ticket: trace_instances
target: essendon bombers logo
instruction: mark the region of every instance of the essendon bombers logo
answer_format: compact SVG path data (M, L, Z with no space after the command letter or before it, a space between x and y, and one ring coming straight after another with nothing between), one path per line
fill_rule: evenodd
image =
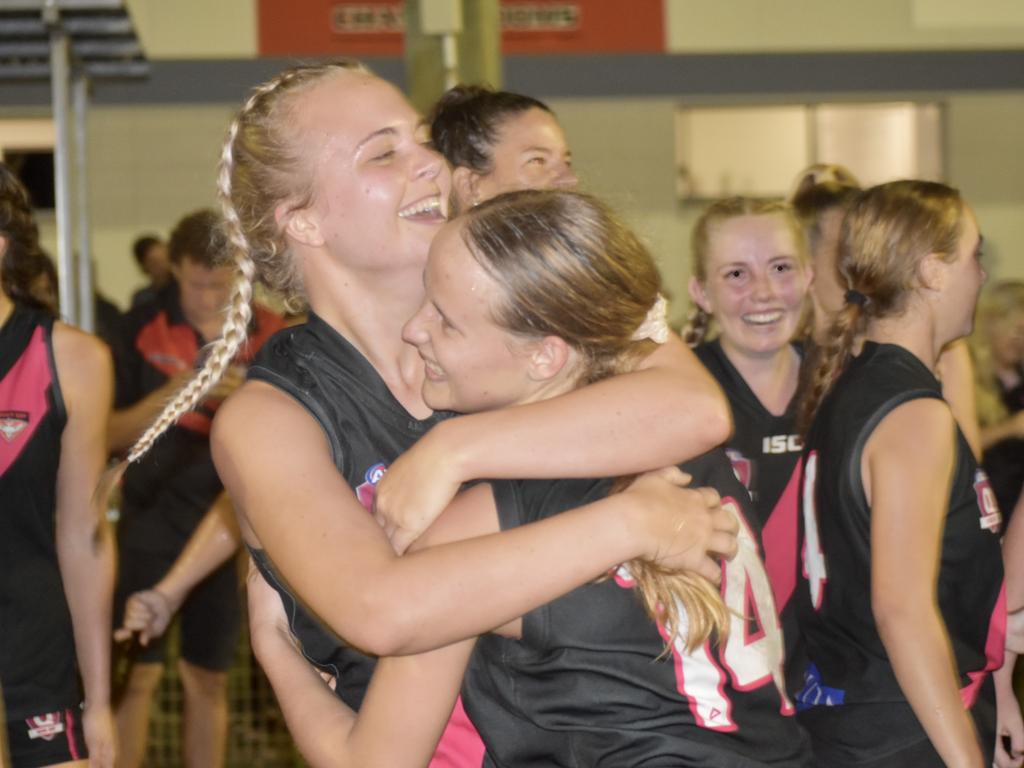
M46 741L51 741L59 734L65 732L65 725L60 711L32 717L26 719L26 723L28 727L28 735L30 739L42 739Z
M356 494L358 499L364 508L372 512L375 496L376 487L387 471L387 465L383 463L377 463L370 467L366 472L364 476L364 483L360 484L356 489Z
M30 416L28 412L20 411L2 411L0 414L0 435L9 443L13 442L18 435L29 425Z
M726 452L731 462L734 473L739 480L743 485L749 491L751 487L753 468L751 460L745 457L738 451L728 448Z
M974 486L977 498L980 517L979 523L981 528L997 534L1001 527L1001 515L997 501L988 478L984 471L980 468L975 471Z

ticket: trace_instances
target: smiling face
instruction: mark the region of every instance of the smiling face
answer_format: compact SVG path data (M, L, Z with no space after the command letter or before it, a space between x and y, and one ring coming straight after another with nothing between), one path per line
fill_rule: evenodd
M340 72L323 80L294 98L291 117L299 134L298 146L313 178L312 203L302 212L302 237L308 236L312 244L321 245L348 266L359 269L382 270L423 265L431 241L446 219L450 177L445 162L429 146L426 126L398 90L379 78L360 72Z
M691 297L703 310L714 317L721 330L721 344L730 356L764 357L773 355L787 346L798 327L810 278L810 269L802 260L795 233L781 214L759 214L736 216L711 224L704 264L706 281L691 278L690 289Z
M551 112L535 107L511 116L501 125L496 142L492 146L492 167L489 173L475 176L469 204L478 203L505 192L527 189L573 189L579 181L572 168L572 157L562 128ZM462 206L467 201L459 201Z
M473 412L493 409L528 401L540 386L531 376L530 362L535 343L517 336L496 324L490 309L502 290L477 262L462 239L460 222L456 221L447 225L434 240L424 275L425 299L421 309L406 324L402 335L405 341L416 346L425 364L424 400L432 409Z

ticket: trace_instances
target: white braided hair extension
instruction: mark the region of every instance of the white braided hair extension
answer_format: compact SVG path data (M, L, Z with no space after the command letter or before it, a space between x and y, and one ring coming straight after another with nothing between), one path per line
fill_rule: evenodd
M244 344L252 314L251 304L253 282L256 276L256 265L251 256L251 246L240 218L232 200L232 180L235 142L247 118L258 107L266 107L265 100L284 87L316 79L332 70L341 69L367 71L356 61L341 61L336 63L288 69L266 83L256 87L230 125L223 146L218 168L218 195L222 211L224 232L232 259L238 271L231 300L228 306L220 338L212 344L204 365L189 382L173 397L150 427L143 434L128 453L127 463L137 461L151 448L156 439L186 413L196 406L213 386L220 380L231 361ZM268 243L268 258L273 258L278 252L277 243Z

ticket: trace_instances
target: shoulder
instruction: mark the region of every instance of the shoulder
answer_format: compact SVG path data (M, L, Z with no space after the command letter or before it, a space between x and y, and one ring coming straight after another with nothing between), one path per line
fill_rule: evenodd
M60 380L64 385L73 380L88 382L100 376L109 376L112 366L109 348L100 339L77 328L61 322L54 322L52 334L53 350Z
M280 446L283 440L291 448L290 440L301 439L303 435L317 435L323 440L322 429L309 411L293 397L280 389L266 382L249 380L228 397L218 409L213 424L211 439L217 444L235 444L252 441L268 441Z
M865 445L865 456L868 460L884 458L896 460L902 469L917 464L925 466L945 460L954 453L956 432L955 422L948 404L940 398L921 395L912 397L894 407L882 417Z

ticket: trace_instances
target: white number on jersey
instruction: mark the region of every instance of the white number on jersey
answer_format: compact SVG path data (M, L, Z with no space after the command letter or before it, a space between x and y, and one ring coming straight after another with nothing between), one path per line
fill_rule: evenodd
M808 580L812 602L816 610L820 609L823 596L824 586L827 581L827 571L824 555L821 547L815 498L817 463L817 452L812 450L807 457L804 468L803 499L804 541L803 555L804 565L804 575Z

